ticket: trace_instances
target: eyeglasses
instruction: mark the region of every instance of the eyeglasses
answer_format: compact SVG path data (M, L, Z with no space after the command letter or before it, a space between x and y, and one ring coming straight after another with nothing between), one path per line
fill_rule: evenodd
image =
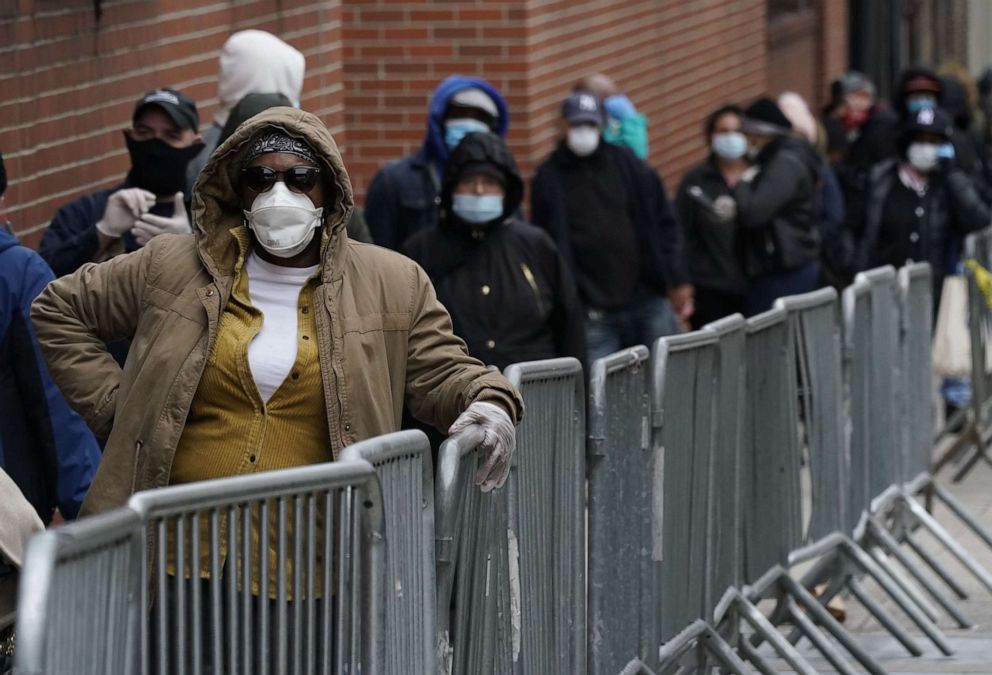
M242 174L245 185L255 192L265 192L272 188L278 180L282 179L288 188L294 192L309 193L316 185L320 171L318 167L295 166L285 171L278 171L266 166L251 166L242 169Z

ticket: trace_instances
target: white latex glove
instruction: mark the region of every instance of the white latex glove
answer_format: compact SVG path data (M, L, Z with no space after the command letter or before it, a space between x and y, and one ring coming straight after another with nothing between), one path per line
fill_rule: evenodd
M745 170L742 174L740 180L745 183L749 183L753 182L760 172L761 168L759 165L752 165Z
M149 213L143 213L135 223L131 231L138 245L143 246L154 237L164 233L187 234L192 231L184 203L184 194L178 191L174 197L174 215L170 217L157 216Z
M453 435L475 425L483 432L483 440L478 447L476 482L483 492L488 492L495 488L502 487L508 475L516 442L515 426L507 413L499 406L484 402L474 402L457 418L450 428L448 434Z
M153 193L139 188L127 188L115 192L110 195L102 217L96 224L96 229L101 233L109 237L118 238L133 227L138 219L154 205L156 198Z

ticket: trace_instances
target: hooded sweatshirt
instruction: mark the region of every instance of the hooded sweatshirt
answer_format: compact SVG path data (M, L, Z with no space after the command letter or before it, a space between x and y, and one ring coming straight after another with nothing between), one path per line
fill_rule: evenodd
M583 316L572 277L548 234L516 218L523 196L523 183L515 162L504 141L493 134L477 133L467 135L450 156L444 175L440 226L421 230L407 240L402 251L423 266L436 288L441 302L451 314L455 333L465 340L471 355L502 370L511 363L567 356L586 361ZM451 209L452 194L459 180L481 164L495 166L502 174L505 193L502 214L493 222L476 226L461 220Z
M100 460L100 449L93 435L79 416L71 410L52 381L42 360L34 330L28 318L32 301L53 278L51 270L36 253L19 245L13 236L0 229L0 465L14 480L43 521L48 524L56 505L69 520L76 516Z
M397 251L409 236L420 230L437 225L441 180L449 152L444 142L444 117L450 101L458 92L472 88L480 89L493 99L498 109L498 118L495 131L500 137L505 137L508 128L509 118L506 103L497 89L484 80L455 75L445 79L434 92L429 107L425 139L420 149L406 157L388 164L379 171L370 184L366 195L365 214L374 243Z
M287 98L292 106L299 108L305 72L305 57L301 52L274 35L265 31L251 29L237 32L231 35L222 48L219 60L218 91L220 106L215 114L213 124L202 133L205 146L199 155L190 162L187 171L188 196L199 173L218 144L221 132L233 108L247 95L252 93L271 94L281 94Z
M324 124L314 114L279 106L248 120L212 155L193 193L193 235L161 235L137 252L85 268L50 285L36 301L32 315L50 370L64 393L95 431L108 436L104 457L83 507L88 514L122 505L132 492L167 485L189 411L219 334L242 260L243 213L238 190L243 159L253 138L273 127L306 141L316 152L326 181L319 279L313 291L312 309L328 435L333 456L352 443L399 429L404 403L417 419L444 429L474 400L496 400L518 419L523 409L519 394L500 374L490 372L467 354L463 342L452 334L450 320L422 269L407 258L375 246L349 241L344 225L353 210L352 187L337 146ZM102 346L108 339L130 338L132 346L125 367L119 367ZM230 451L244 449L232 432Z

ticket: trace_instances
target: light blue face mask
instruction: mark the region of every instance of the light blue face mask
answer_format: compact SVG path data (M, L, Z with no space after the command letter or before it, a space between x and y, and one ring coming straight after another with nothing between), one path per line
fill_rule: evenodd
M490 132L490 127L482 121L470 118L461 118L457 119L452 119L445 122L445 144L449 151L453 150L461 141L464 137L470 133L485 132Z
M744 134L737 132L723 132L714 134L712 138L711 148L716 155L725 159L738 159L744 156L748 152L747 139Z
M926 109L932 109L936 108L936 102L930 98L914 98L906 101L907 108L910 113L914 114Z
M487 223L496 219L503 214L503 195L486 195L454 194L452 201L452 211L460 218L468 223L477 224Z

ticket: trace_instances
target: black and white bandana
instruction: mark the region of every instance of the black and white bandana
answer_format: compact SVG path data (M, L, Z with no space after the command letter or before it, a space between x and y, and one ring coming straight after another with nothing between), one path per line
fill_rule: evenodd
M259 155L276 152L287 153L296 155L315 164L318 164L316 152L303 140L292 137L281 131L270 131L258 136L252 143L244 159L244 165L247 165Z

